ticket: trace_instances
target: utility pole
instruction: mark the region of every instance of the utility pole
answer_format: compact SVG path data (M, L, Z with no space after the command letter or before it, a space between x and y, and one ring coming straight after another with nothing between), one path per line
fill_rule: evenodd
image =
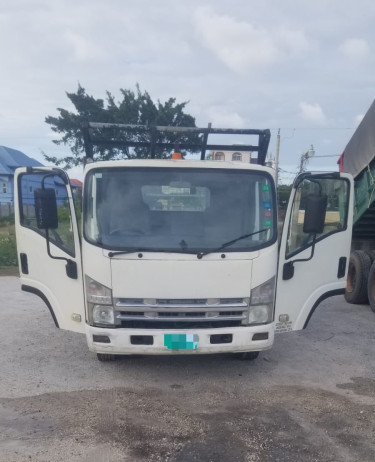
M301 155L299 170L299 173L302 173L305 169L305 168L308 163L309 159L315 155L315 151L313 145L311 145L310 149L305 153Z

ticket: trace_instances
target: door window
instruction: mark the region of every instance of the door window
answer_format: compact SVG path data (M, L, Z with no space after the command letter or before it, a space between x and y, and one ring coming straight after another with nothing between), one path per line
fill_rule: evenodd
M45 178L44 187L54 189L58 208L58 228L53 230L49 230L49 237L51 242L72 256L75 256L74 243L74 238L72 226L72 220L67 189L65 184L61 177L57 175L49 176ZM42 188L42 179L47 175L40 173L33 173L31 174L23 174L20 178L20 220L22 225L31 229L45 236L45 231L37 228L35 212L35 200L34 193L35 189Z
M347 180L334 178L321 178L314 176L314 178L306 178L298 185L293 204L288 231L288 236L286 250L286 258L293 256L311 245L313 240L314 235L304 233L303 228L306 198L310 194L320 194L327 195L328 198L323 233L316 235L316 242L334 233L340 232L346 230L349 194L349 184Z

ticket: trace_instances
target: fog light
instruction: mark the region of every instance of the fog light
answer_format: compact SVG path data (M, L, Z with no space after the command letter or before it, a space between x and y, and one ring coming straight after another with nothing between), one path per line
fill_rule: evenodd
M253 341L263 340L267 340L269 337L269 336L268 332L263 332L261 333L255 333L252 338Z
M113 308L112 306L100 305L95 305L93 308L92 312L93 322L96 324L106 324L113 325L114 323L114 315Z
M110 338L108 336L98 335L93 335L93 342L102 343L111 343Z

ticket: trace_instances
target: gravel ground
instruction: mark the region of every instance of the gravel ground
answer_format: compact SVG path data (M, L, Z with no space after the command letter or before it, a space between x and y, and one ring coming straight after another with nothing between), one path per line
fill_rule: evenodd
M88 351L84 336L57 330L47 309L38 297L20 292L20 283L16 277L1 277L0 284L2 298L0 316L2 355L0 359L0 462L38 461L43 462L67 461L80 462L166 461L173 462L212 461L320 461L375 461L375 315L368 306L347 305L342 297L335 297L324 302L315 313L305 331L278 335L273 349L262 354L253 362L239 361L225 355L206 356L130 357L111 363L101 363Z

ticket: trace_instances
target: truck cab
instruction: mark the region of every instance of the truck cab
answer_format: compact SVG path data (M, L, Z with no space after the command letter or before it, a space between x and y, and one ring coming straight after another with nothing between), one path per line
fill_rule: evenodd
M137 159L89 163L85 167L81 207L77 208L66 173L56 168L27 168L17 170L16 229L22 289L42 297L48 307L57 327L85 334L89 348L102 360L112 360L119 355L138 354L184 354L237 353L252 359L261 351L272 347L275 332L285 332L304 328L316 307L326 297L344 292L351 233L352 179L346 174L302 174L294 184L282 235L278 237L275 171L262 165L220 161ZM31 180L35 185L33 192L24 188Z

